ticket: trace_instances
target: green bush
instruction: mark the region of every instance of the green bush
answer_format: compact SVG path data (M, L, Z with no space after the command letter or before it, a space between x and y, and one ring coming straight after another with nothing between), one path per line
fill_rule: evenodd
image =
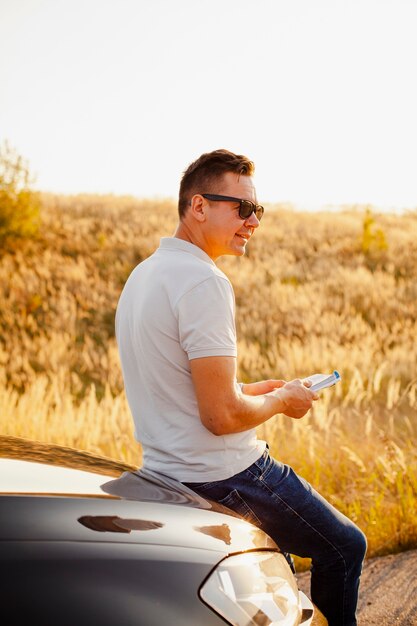
M0 147L0 245L8 238L15 237L31 237L38 233L40 209L39 195L30 188L33 183L26 161L5 141Z
M387 258L388 244L386 236L382 228L377 226L377 224L371 210L367 207L363 220L363 226L361 246L365 264L372 273L379 267L384 268Z
M385 233L382 229L377 227L376 222L371 210L367 208L363 221L362 246L362 250L365 255L368 255L374 252L384 252L389 249Z

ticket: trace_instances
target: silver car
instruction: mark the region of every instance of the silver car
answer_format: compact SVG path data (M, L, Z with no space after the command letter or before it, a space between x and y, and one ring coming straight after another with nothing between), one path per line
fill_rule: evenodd
M35 626L219 626L226 624L237 626L288 626L326 624L325 619L297 587L296 580L278 546L264 532L227 509L190 493L184 493L151 478L143 476L133 468L111 460L63 447L37 443L11 437L1 437L0 442L0 592L3 624L10 626L26 625Z

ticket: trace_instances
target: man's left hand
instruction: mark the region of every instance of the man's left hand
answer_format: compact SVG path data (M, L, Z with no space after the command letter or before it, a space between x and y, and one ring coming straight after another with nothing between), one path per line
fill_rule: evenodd
M274 379L265 380L252 383L244 384L242 391L244 394L254 396L266 394L271 392L278 388L282 387L286 384L286 380Z

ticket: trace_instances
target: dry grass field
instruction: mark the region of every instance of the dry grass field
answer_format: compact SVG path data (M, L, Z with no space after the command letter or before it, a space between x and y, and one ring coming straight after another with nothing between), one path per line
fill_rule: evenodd
M239 377L245 381L274 377L290 378L339 369L344 380L336 387L322 392L321 398L308 416L298 422L279 415L259 429L275 456L291 464L338 507L356 521L369 537L369 555L378 555L417 546L417 262L417 212L400 216L373 214L360 206L335 213L300 213L279 206L270 207L244 258L224 258L219 264L235 285L239 347ZM169 201L93 196L58 197L45 195L42 201L42 228L38 238L8 244L0 253L0 433L71 446L140 465L140 447L134 442L128 407L126 403L114 335L114 313L120 291L131 269L154 250L161 236L173 234L176 222L175 205Z

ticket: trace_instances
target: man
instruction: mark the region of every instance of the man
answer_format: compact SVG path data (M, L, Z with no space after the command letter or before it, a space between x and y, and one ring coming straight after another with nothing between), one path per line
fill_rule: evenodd
M243 385L236 382L236 343L233 290L229 281L214 263L222 255L243 256L249 240L259 226L264 210L258 205L253 180L254 164L245 157L221 149L203 155L188 167L182 178L179 196L179 223L173 238L163 238L157 251L134 269L124 288L117 309L116 330L127 396L134 420L136 437L142 443L144 468L180 481L201 495L224 504L259 526L275 539L283 551L312 558L312 599L326 616L331 626L350 626L356 623L355 614L360 573L366 547L365 538L358 528L329 504L289 467L269 457L267 444L257 439L255 427L279 413L298 419L304 416L318 397L301 381L268 380Z

